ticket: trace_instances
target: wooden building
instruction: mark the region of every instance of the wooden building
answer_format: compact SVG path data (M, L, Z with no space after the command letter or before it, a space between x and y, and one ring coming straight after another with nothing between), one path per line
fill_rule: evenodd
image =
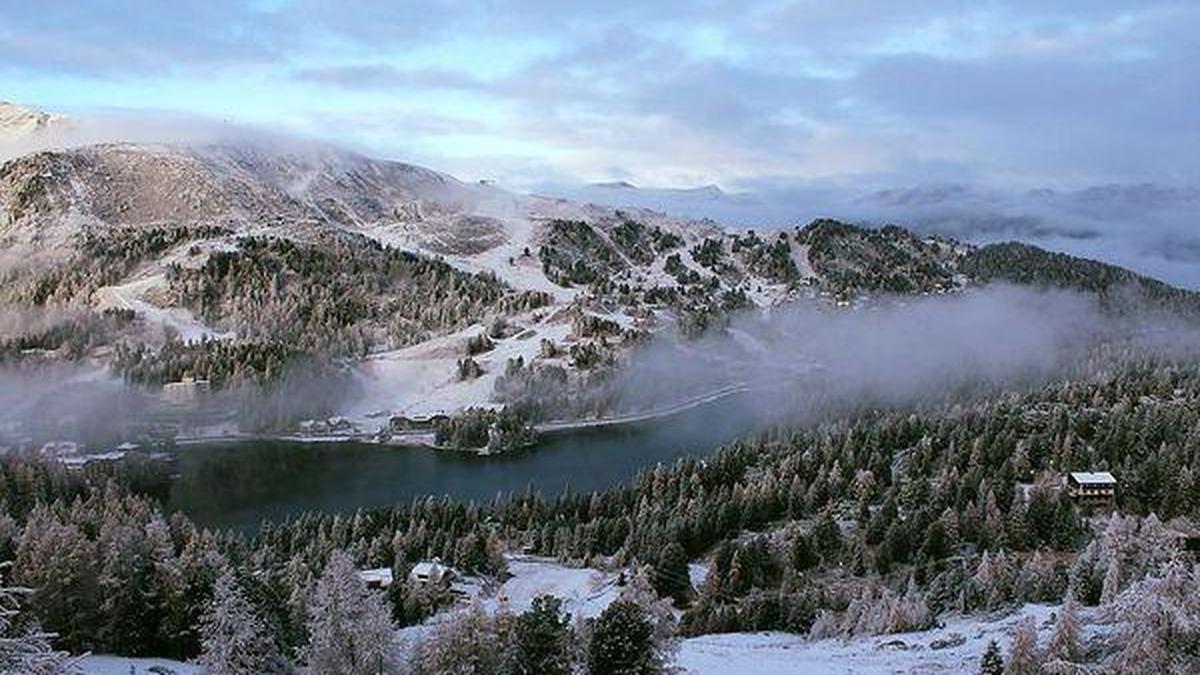
M1066 487L1068 495L1079 505L1091 508L1108 508L1115 506L1118 481L1110 472L1070 472L1066 478Z

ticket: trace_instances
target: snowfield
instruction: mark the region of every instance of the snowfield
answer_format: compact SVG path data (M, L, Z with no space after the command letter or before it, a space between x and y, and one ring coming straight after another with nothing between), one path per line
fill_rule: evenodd
M482 376L464 381L457 379L457 362L466 356L465 347L467 340L486 331L486 327L477 325L402 349L374 354L358 364L356 371L362 394L339 412L363 429L385 425L389 416L378 416L382 410L392 414L421 415L456 412L468 407L491 407L495 382L504 372L509 359L520 357L528 364L538 356L542 339L561 344L571 332L571 323L556 318L553 308L510 318L510 323L524 328L520 334L495 340L493 349L473 357L484 369ZM534 314L544 316L535 323Z
M158 658L135 658L104 655L91 655L83 658L78 665L82 672L91 675L164 675L171 673L178 675L199 675L202 669L200 665Z
M483 601L482 606L492 613L502 604L506 604L513 613L522 613L531 607L533 599L540 595L555 595L563 600L563 609L574 617L593 618L599 616L619 594L621 588L617 586L618 574L605 572L590 568L570 568L548 559L528 557L513 557L508 560L509 572L512 576L499 589L496 595Z
M980 659L989 641L994 639L1006 654L1018 624L1027 616L1034 616L1039 632L1039 643L1049 638L1058 606L1030 604L1010 614L978 617L946 616L941 627L928 631L846 639L812 640L804 636L776 632L709 635L682 640L676 664L691 675L738 675L744 673L758 675L867 675L977 672ZM1097 634L1097 627L1089 624L1093 610L1081 609L1085 638Z

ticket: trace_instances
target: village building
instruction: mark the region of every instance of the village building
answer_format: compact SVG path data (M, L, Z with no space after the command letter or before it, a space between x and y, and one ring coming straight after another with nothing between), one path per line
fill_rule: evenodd
M416 431L425 431L434 429L437 424L446 422L450 419L449 415L442 413L435 413L428 415L397 415L390 418L389 426L393 432Z
M166 402L178 405L188 405L196 403L204 397L210 391L210 382L206 380L198 380L189 375L176 382L163 384L161 396Z
M414 565L409 574L409 579L414 583L424 586L433 586L448 587L454 577L454 573L452 569L442 564L439 559L435 558L431 561L424 561Z
M369 588L380 590L387 589L393 582L393 570L389 567L363 570L358 572L359 579Z
M1115 505L1118 482L1110 472L1070 472L1066 478L1066 487L1068 495L1079 505L1091 508L1107 508Z

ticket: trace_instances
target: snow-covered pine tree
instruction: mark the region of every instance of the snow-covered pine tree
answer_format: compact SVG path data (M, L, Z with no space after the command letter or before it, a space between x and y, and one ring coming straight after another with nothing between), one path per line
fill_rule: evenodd
M593 625L587 660L587 671L593 675L653 675L664 671L664 666L657 658L654 642L654 629L644 610L632 601L618 600L609 605Z
M979 671L980 675L1004 675L1004 663L999 646L995 640L990 640L981 658Z
M2 570L0 570L0 673L18 673L24 675L56 675L79 672L67 655L54 649L51 643L52 635L41 632L35 623L22 616L20 596L24 593L22 589L12 588L5 585Z
M561 600L555 596L544 595L534 598L530 609L519 616L516 623L514 669L518 675L569 675L572 666L571 642L572 638L570 613L563 613Z
M215 585L211 605L201 621L201 640L202 652L199 659L206 675L250 675L263 672L268 667L274 652L272 641L250 602L244 596L232 570L227 570L218 579Z
M1120 592L1121 572L1120 560L1118 556L1114 555L1109 561L1103 581L1100 599L1100 603L1106 606L1115 601Z
M340 551L334 551L330 556L325 569L315 588L308 613L309 644L304 652L311 675L378 675L397 672L394 627L382 596L369 590L359 577L350 556Z

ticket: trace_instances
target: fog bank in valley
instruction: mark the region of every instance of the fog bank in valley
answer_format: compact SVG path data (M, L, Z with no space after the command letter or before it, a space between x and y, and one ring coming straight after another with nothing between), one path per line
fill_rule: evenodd
M803 421L857 407L901 406L940 401L951 395L1024 389L1082 369L1100 342L1119 340L1129 349L1166 358L1200 347L1200 331L1194 323L1149 312L1120 316L1102 311L1093 295L998 285L949 295L877 300L852 309L831 307L815 301L790 304L767 313L741 315L724 331L694 342L661 337L639 351L620 379L625 405L632 408L659 405L735 385L748 385L750 393L731 398L737 404L714 408L716 414L747 414L765 423Z

